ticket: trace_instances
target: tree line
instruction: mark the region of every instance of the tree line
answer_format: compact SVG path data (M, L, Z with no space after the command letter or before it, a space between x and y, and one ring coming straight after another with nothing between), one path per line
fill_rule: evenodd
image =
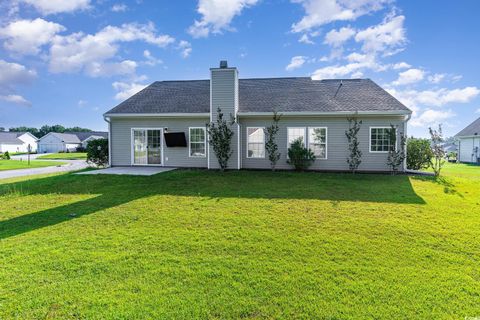
M65 127L59 124L50 126L48 125L44 125L39 128L22 126L9 128L9 132L28 132L32 134L36 137L39 138L51 132L63 133L66 132L91 132L92 130L87 128L77 127L79 126L69 127ZM0 131L5 131L5 128L0 127Z

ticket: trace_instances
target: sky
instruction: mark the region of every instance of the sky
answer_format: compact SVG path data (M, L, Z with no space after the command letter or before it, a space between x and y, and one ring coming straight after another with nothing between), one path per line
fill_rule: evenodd
M67 127L78 126L99 130L107 130L102 114L156 80L208 79L210 67L217 67L220 60L228 60L229 66L238 67L240 78L310 76L314 79L339 78L371 78L413 111L407 134L422 137L428 136L428 127L442 123L446 136L452 136L480 115L480 43L478 33L480 29L480 0L447 1L429 0L213 0L183 1L53 0L0 0L0 127L33 126L60 124Z

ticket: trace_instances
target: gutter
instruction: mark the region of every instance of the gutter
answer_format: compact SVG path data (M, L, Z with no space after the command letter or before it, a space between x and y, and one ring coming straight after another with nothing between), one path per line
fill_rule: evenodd
M111 167L111 157L112 152L111 145L111 123L110 118L104 115L104 122L105 120L108 124L108 167Z
M197 118L197 117L202 118L206 117L206 118L210 117L210 113L107 113L103 114L104 117L117 118L140 117L150 117L148 118L156 117L154 118L174 117Z
M297 116L301 117L304 116L308 117L313 116L349 116L360 115L379 116L402 115L406 115L411 116L411 111L407 110L397 110L393 111L348 111L326 112L277 112L283 116ZM238 116L244 117L267 116L272 116L274 112L237 112Z

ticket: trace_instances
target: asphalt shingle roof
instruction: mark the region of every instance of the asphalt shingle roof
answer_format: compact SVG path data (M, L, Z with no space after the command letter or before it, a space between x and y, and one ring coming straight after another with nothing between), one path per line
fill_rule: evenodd
M0 132L0 144L22 144L24 143L22 140L18 139L18 137L25 133L23 132Z
M357 111L411 111L370 79L314 80L308 77L292 78L239 79L239 112L272 112L274 108L279 112L318 112ZM165 81L155 82L107 112L107 114L126 113L208 113L210 109L210 80L194 80L192 81Z
M455 135L458 136L467 136L480 135L480 118L477 119L465 128Z
M68 132L62 133L52 132L52 134L56 136L64 142L67 143L78 144L80 143L87 138L93 135L94 136L100 136L105 138L109 137L107 132L99 132L93 131L91 132Z

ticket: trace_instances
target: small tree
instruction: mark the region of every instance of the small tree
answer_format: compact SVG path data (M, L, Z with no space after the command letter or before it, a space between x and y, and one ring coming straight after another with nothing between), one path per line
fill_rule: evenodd
M430 141L427 139L414 138L412 137L407 139L407 168L414 170L419 170L429 168L430 164L433 154L430 147Z
M102 139L97 139L89 141L87 145L87 163L94 163L95 165L104 167L108 165L109 157L108 143L108 139Z
M435 176L439 176L442 168L445 162L444 157L445 159L445 151L443 147L443 141L444 141L443 137L442 128L441 124L439 124L438 129L433 129L429 126L429 131L431 138L431 149L433 156L431 159L430 164L434 172Z
M12 159L11 158L11 157L8 151L5 151L4 155L3 153L3 159L8 160Z
M397 136L396 127L392 124L391 127L388 131L390 142L390 147L388 152L387 163L391 168L392 174L396 174L399 168L405 160L405 150L406 138L404 134L400 132L400 140L399 147L400 148L396 149L397 140Z
M361 127L362 121L358 121L356 117L352 118L348 118L349 125L349 129L345 131L346 136L348 141L349 155L347 159L347 163L349 164L349 168L352 173L355 173L361 163L362 152L359 148L359 143L357 135Z
M288 156L287 163L293 165L297 171L302 171L308 168L313 162L316 158L312 150L305 147L304 144L303 139L301 137L293 141L291 145L288 149Z
M209 136L209 142L212 146L217 159L220 166L221 171L223 171L227 168L229 159L233 153L231 146L231 140L234 134L233 130L230 128L236 120L232 118L230 123L223 119L223 114L219 107L217 110L217 118L216 125L213 121L207 125L207 129Z
M272 171L275 171L276 164L282 155L279 151L278 145L276 142L276 135L278 134L279 128L278 123L281 117L275 110L273 117L273 123L264 130L266 136L266 140L265 147L268 157L270 161Z

